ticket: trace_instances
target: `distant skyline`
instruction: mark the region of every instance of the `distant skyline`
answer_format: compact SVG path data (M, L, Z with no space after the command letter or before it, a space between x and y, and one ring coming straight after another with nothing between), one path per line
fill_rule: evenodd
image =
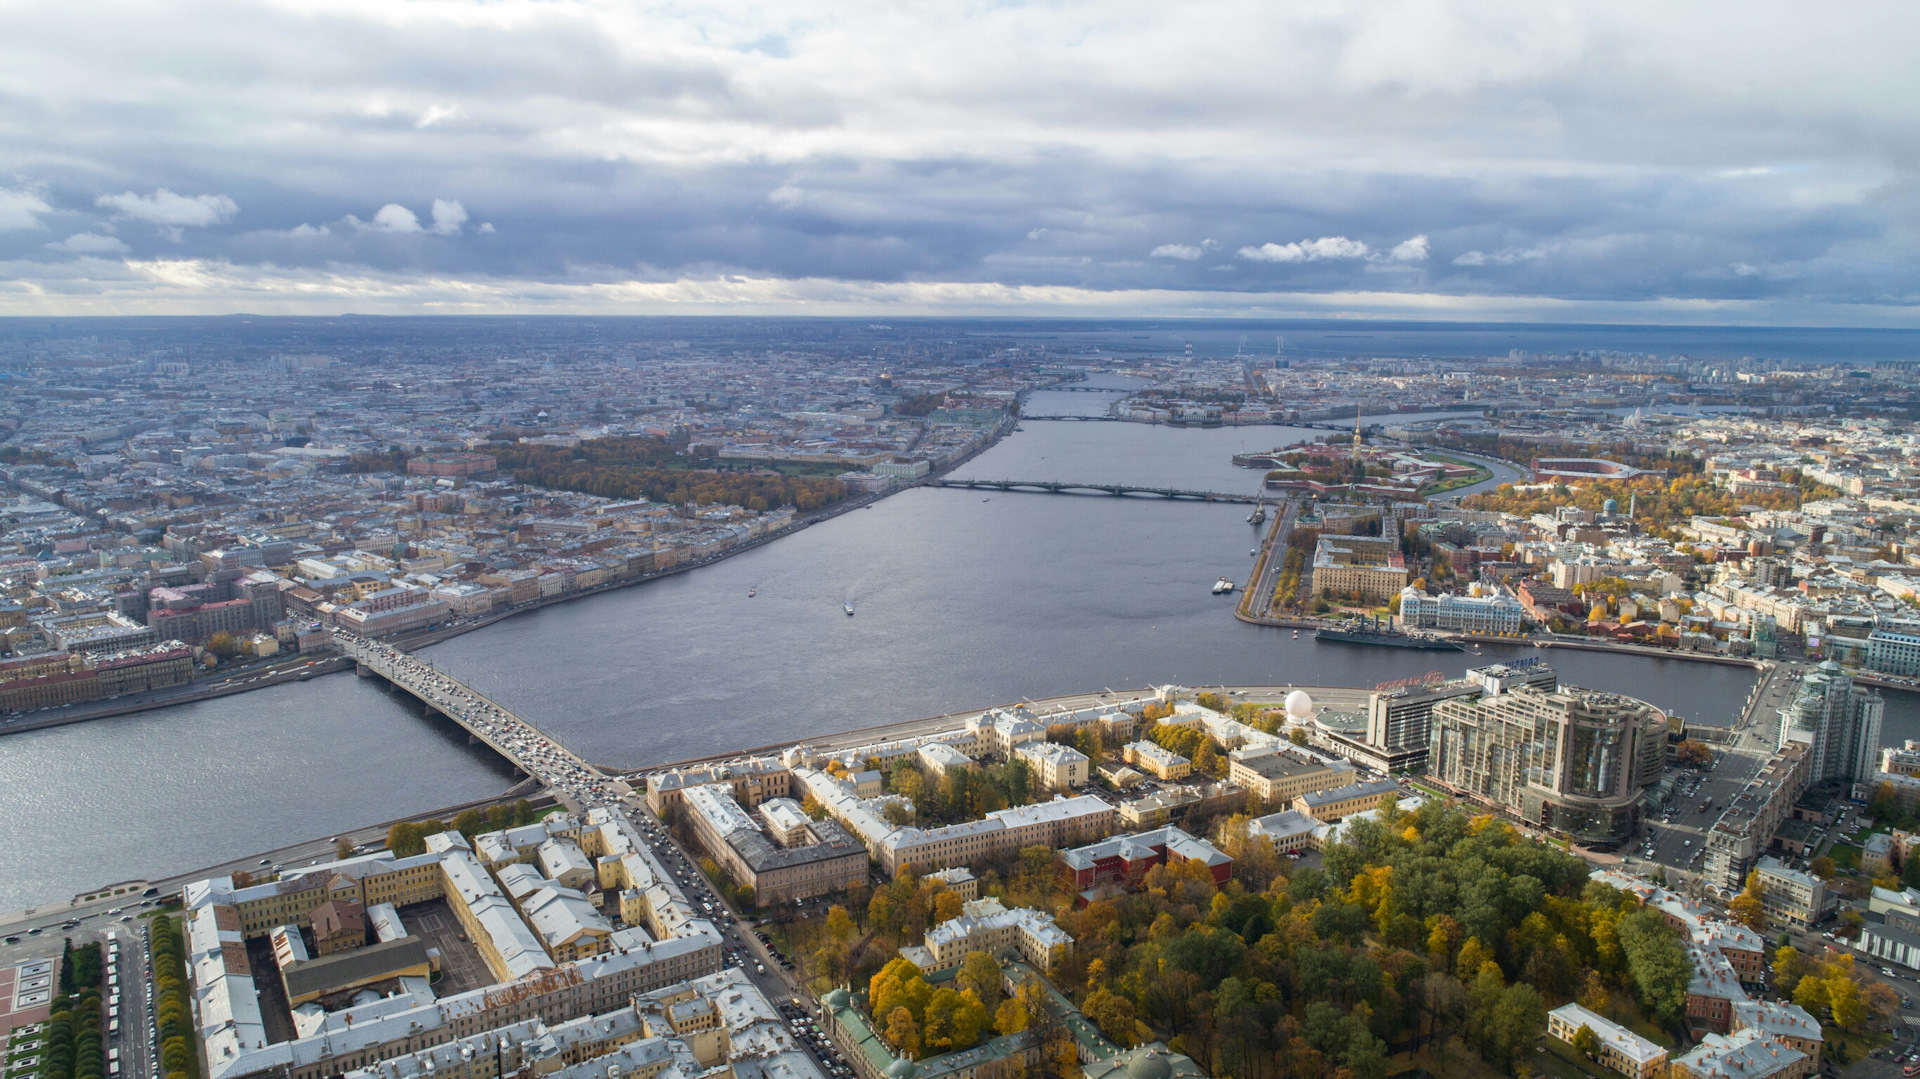
M1906 4L1452 2L923 4L463 2L211 3L15 4L0 13L0 315L444 313L1221 316L1920 326L1919 11Z

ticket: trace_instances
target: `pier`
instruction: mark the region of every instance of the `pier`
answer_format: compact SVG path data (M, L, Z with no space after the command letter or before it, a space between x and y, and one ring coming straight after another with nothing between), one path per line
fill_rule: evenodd
M1267 497L1260 493L1237 493L1141 486L1125 484L1086 483L1063 481L983 479L960 479L946 478L931 482L931 486L971 489L987 489L1008 492L1023 492L1079 495L1100 493L1115 496L1145 495L1172 499L1249 504L1263 503Z
M526 775L542 783L574 809L612 801L609 779L591 764L573 754L558 741L503 706L419 658L388 645L335 630L334 647L354 662L357 676L379 677L421 701L426 707L460 726L475 740L490 747Z

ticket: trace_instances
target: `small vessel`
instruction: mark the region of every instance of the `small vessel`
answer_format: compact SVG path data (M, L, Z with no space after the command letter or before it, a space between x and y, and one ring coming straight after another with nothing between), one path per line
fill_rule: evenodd
M756 594L758 589L750 589L747 594L748 598L753 598Z
M855 612L853 605L849 602L847 602L842 605L847 616L853 616Z
M1298 640L1299 636L1299 631L1296 629L1292 631L1292 640Z
M1267 513L1264 507L1264 503L1260 503L1252 513L1247 518L1248 523L1256 525L1263 524L1267 517Z
M1257 556L1257 548L1249 550L1249 556Z
M1230 593L1234 590L1235 586L1233 582L1224 576L1221 576L1215 583L1212 589L1212 593L1217 595L1219 594Z

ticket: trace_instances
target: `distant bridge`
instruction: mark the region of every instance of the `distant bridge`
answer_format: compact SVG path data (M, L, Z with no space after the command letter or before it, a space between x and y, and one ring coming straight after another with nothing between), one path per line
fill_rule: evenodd
M932 482L932 486L978 490L985 489L1013 492L1064 494L1104 494L1116 496L1146 495L1172 499L1251 504L1267 501L1267 497L1257 493L1247 494L1119 484L1087 483L1064 481L943 478Z

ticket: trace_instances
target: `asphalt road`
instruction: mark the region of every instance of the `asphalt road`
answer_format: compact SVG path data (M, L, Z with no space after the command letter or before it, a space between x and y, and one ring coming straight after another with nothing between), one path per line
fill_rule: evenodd
M1669 822L1650 809L1645 832L1656 844L1650 860L1639 842L1627 853L1628 869L1638 865L1646 872L1648 860L1673 870L1699 872L1704 855L1706 836L1733 798L1756 774L1773 753L1777 735L1778 709L1787 703L1805 667L1802 662L1790 660L1779 663L1767 672L1749 709L1737 724L1729 741L1715 746L1716 758L1710 770L1699 772L1689 769L1678 769L1681 782L1668 806L1673 818ZM1713 806L1703 811L1698 807L1710 798Z
M144 920L135 918L125 923L115 918L96 918L71 931L51 930L36 934L19 933L17 943L0 944L0 968L41 959L58 959L68 938L78 947L98 940L106 951L106 936L110 932L117 938L119 958L116 965L120 1031L107 1037L106 1047L119 1050L122 1067L121 1079L152 1079L158 1075L157 1054L152 1042L151 982ZM103 989L103 1001L107 1000L112 988Z

